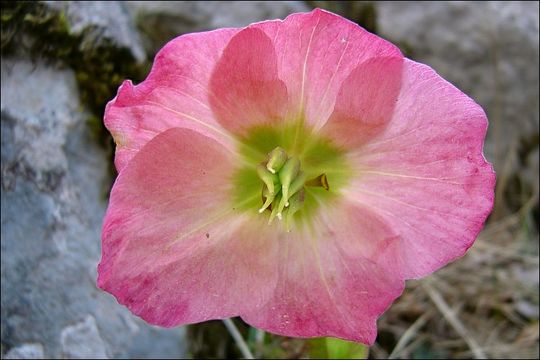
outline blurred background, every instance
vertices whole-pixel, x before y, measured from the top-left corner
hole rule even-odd
[[[405,292],[379,321],[379,338],[369,352],[369,358],[539,358],[539,207],[539,2],[328,2],[324,1],[222,2],[97,2],[91,1],[1,2],[1,353],[3,358],[114,358],[220,358],[241,356],[236,344],[221,321],[168,330],[151,327],[130,314],[109,295],[95,288],[96,266],[100,256],[100,230],[109,190],[115,175],[112,163],[112,140],[102,126],[103,106],[114,96],[121,81],[127,77],[139,83],[147,76],[154,54],[165,42],[182,33],[237,26],[321,7],[340,14],[398,45],[406,56],[429,65],[483,106],[491,122],[484,151],[497,170],[496,206],[482,233],[467,255],[422,281],[409,281]],[[233,320],[257,357],[303,358],[320,356],[320,342],[286,338],[257,332],[237,319]]]

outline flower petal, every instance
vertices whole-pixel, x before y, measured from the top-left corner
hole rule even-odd
[[[161,132],[172,127],[183,127],[198,131],[230,148],[233,146],[230,137],[215,119],[209,105],[207,91],[210,74],[228,41],[239,30],[233,29],[222,29],[214,31],[184,35],[177,38],[168,43],[156,56],[152,70],[145,81],[135,87],[129,80],[123,83],[114,99],[108,103],[105,113],[105,124],[113,136],[117,145],[115,163],[118,171],[122,170],[131,159],[148,141]]]
[[[210,83],[210,103],[215,114],[222,126],[234,133],[242,135],[246,129],[254,126],[282,121],[286,111],[288,102],[286,86],[278,77],[276,54],[271,39],[262,31],[254,27],[248,27],[237,33],[230,41],[213,71]]]
[[[345,197],[371,209],[391,228],[397,238],[380,249],[392,263],[391,268],[404,278],[417,278],[430,273],[464,254],[476,238],[493,206],[495,175],[490,164],[483,158],[482,149],[487,127],[487,119],[480,106],[442,78],[427,66],[406,60],[404,66],[401,90],[391,122],[380,135],[354,153],[350,158],[358,169],[358,176],[343,193]]]
[[[252,325],[270,332],[286,336],[309,337],[330,336],[372,344],[377,336],[376,320],[388,307],[394,299],[402,293],[404,284],[401,279],[388,275],[382,267],[364,257],[347,253],[341,243],[353,235],[342,232],[336,233],[334,223],[315,222],[314,234],[307,230],[302,233],[292,233],[275,236],[273,241],[279,244],[279,264],[277,285],[272,297],[264,307],[242,314],[243,320]]]
[[[339,92],[332,115],[320,132],[332,139],[335,143],[347,148],[353,148],[362,144],[383,130],[392,116],[400,89],[403,59],[398,57],[378,57],[366,61],[355,68],[343,83]]]
[[[231,154],[215,141],[190,130],[176,128],[167,130],[148,142],[121,172],[113,188],[102,232],[103,247],[98,280],[98,285],[113,295],[133,312],[152,324],[170,326],[238,315],[242,311],[255,309],[268,301],[276,280],[277,247],[263,237],[253,236],[261,224],[256,221],[247,222],[244,216],[233,213],[231,198],[230,179],[234,164]]]
[[[331,114],[341,84],[354,68],[368,59],[381,56],[402,58],[401,52],[396,46],[368,32],[356,24],[344,18],[320,9],[316,9],[308,13],[291,14],[282,22],[265,22],[253,25],[262,29],[273,39],[278,59],[279,78],[285,81],[291,103],[291,113],[292,117],[303,113],[307,124],[313,125],[317,129],[322,126]]]

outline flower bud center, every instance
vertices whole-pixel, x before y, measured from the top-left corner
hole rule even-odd
[[[257,173],[260,179],[263,183],[262,188],[262,205],[258,213],[270,211],[269,225],[276,217],[280,220],[285,219],[286,228],[289,232],[293,216],[297,212],[303,207],[305,194],[304,186],[318,186],[323,187],[328,191],[328,183],[325,174],[322,174],[313,179],[308,180],[305,173],[301,169],[301,165],[300,161],[297,157],[288,155],[285,150],[280,147],[275,147],[268,155],[267,160],[257,165]]]

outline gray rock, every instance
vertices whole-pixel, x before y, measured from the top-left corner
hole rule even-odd
[[[44,3],[51,9],[55,11],[63,11],[66,15],[69,26],[69,30],[71,34],[77,36],[82,34],[84,35],[81,47],[95,47],[108,44],[109,43],[118,48],[124,48],[129,50],[137,62],[143,62],[146,58],[141,43],[138,32],[134,30],[131,18],[124,8],[123,3],[116,1],[45,1]]]
[[[486,146],[487,156],[501,171],[510,149],[538,134],[539,126],[539,2],[376,2],[378,26],[381,35],[400,44],[403,49],[409,49],[413,58],[431,66],[444,77],[480,103],[487,112],[490,124]],[[512,171],[519,171],[516,166]]]
[[[98,331],[94,317],[89,315],[83,321],[71,326],[66,327],[62,330],[60,340],[63,354],[65,358],[71,358],[82,359],[87,358],[100,359],[104,359],[108,358],[106,354],[105,344]]]
[[[274,1],[270,2],[264,1],[188,1],[180,2],[160,1],[128,1],[124,3],[146,38],[146,47],[149,53],[153,54],[169,40],[184,33],[208,30],[224,27],[241,27],[257,21],[284,18],[291,13],[311,10],[303,2],[287,1]]]
[[[27,60],[2,58],[1,70],[1,260],[1,339],[4,349],[13,351],[23,344],[38,342],[43,345],[43,357],[82,356],[92,350],[92,356],[125,357],[183,357],[185,353],[184,329],[165,330],[152,327],[132,315],[112,297],[96,287],[96,267],[100,257],[100,229],[106,205],[107,192],[112,180],[108,170],[109,159],[107,154],[90,135],[86,123],[87,114],[79,101],[74,73],[70,70]],[[142,337],[153,346],[142,348],[139,343]],[[74,346],[83,337],[87,342]]]
[[[28,344],[23,344],[19,346],[13,348],[9,351],[2,357],[5,359],[43,359],[44,355],[43,346],[37,343],[30,343]]]

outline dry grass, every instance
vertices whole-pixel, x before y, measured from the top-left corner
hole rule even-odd
[[[489,223],[475,244],[463,258],[423,280],[409,282],[407,290],[381,319],[379,325],[381,335],[378,345],[373,347],[371,357],[376,358],[391,358],[432,357],[468,358],[539,358],[538,289],[538,231],[525,226],[532,210],[538,206],[537,192],[520,212]],[[396,346],[391,346],[394,339],[399,339]]]
[[[539,190],[537,169],[532,186],[511,187],[517,181],[522,185],[521,172],[511,173],[508,169],[514,168],[510,162],[518,158],[519,146],[513,146],[503,161],[494,165],[499,168],[496,206],[499,210],[490,219],[474,245],[463,258],[423,280],[409,282],[405,292],[379,321],[380,340],[372,349],[371,358],[539,358],[539,324],[538,320],[539,288],[538,208]],[[538,148],[538,139],[531,149]],[[523,172],[532,170],[525,168]]]

